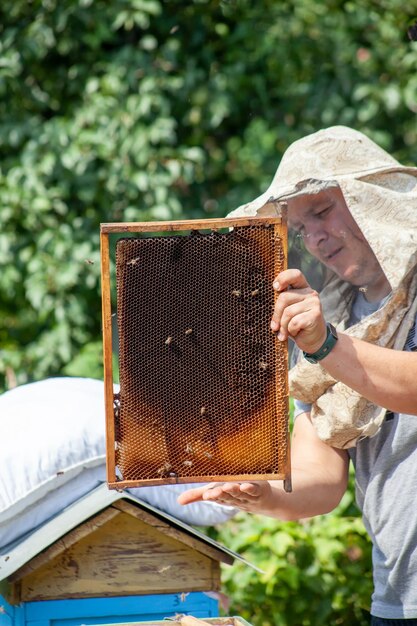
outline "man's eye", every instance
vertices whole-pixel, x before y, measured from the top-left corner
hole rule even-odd
[[[316,216],[321,217],[325,217],[332,207],[330,206],[328,206],[321,210],[316,213]]]

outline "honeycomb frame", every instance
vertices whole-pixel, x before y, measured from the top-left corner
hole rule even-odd
[[[120,489],[165,484],[227,481],[282,480],[286,491],[291,491],[290,450],[288,416],[288,355],[286,342],[280,342],[269,329],[269,321],[277,295],[272,288],[273,278],[287,266],[287,220],[277,202],[269,202],[277,217],[255,217],[173,221],[100,224],[101,260],[107,480],[109,488]],[[112,317],[116,315],[118,321],[120,392],[114,394]],[[109,235],[117,235],[116,253],[110,258]],[[117,278],[111,278],[110,267],[115,264]],[[210,307],[206,316],[202,312],[208,302]],[[169,306],[175,313],[171,320]],[[232,269],[240,267],[240,275]]]

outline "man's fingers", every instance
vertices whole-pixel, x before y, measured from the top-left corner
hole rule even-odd
[[[194,488],[189,490],[179,495],[177,499],[178,503],[184,505],[203,500],[203,494],[207,487],[208,486],[202,486],[204,487]]]
[[[255,483],[242,483],[230,482],[221,484],[205,485],[199,488],[194,488],[187,491],[180,495],[177,500],[179,504],[184,505],[199,501],[214,501],[238,506],[249,501],[253,498],[259,497],[260,493],[260,486]]]
[[[303,289],[299,290],[292,290],[280,294],[275,303],[273,315],[271,319],[271,329],[275,332],[282,331],[280,338],[282,340],[287,339],[286,331],[286,327],[288,324],[288,319],[286,323],[283,316],[288,315],[288,309],[297,303],[304,303],[312,294],[314,298],[317,293],[309,289]]]
[[[177,499],[178,503],[184,505],[189,504],[195,502],[209,500],[218,500],[223,496],[223,491],[224,483],[213,483],[211,484],[205,484],[200,487],[190,489],[179,495]]]
[[[273,285],[274,289],[280,293],[276,300],[274,308],[274,312],[271,321],[271,329],[278,334],[278,338],[283,341],[287,338],[286,330],[281,328],[281,319],[284,309],[295,302],[297,302],[314,292],[311,288],[308,282],[300,270],[294,269],[289,269],[280,273],[275,279]]]
[[[319,294],[315,291],[309,288],[287,292],[280,295],[275,304],[273,315],[271,319],[271,327],[272,331],[278,333],[278,338],[282,341],[286,340],[290,335],[294,340],[300,330],[309,329],[317,324],[321,329],[322,312]],[[303,315],[303,321],[297,319],[298,315]],[[309,314],[307,318],[305,314]],[[304,319],[306,322],[304,326]]]
[[[273,285],[275,290],[280,291],[284,291],[289,288],[296,289],[300,289],[305,288],[310,286],[308,282],[305,277],[300,270],[296,269],[288,269],[278,274],[274,281]]]
[[[243,489],[243,484],[239,483],[225,483],[222,487],[222,489],[224,496],[230,496],[238,500],[247,501],[249,493]],[[244,483],[246,486],[250,483]]]
[[[258,498],[261,494],[261,488],[259,484],[257,483],[252,483],[248,482],[246,483],[241,483],[241,492],[252,497]]]

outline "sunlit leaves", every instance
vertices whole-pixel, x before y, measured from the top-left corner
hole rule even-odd
[[[250,2],[246,0],[195,0],[188,2],[153,0],[5,0],[0,6],[0,259],[2,271],[0,281],[0,388],[6,387],[5,372],[12,370],[18,383],[78,368],[81,375],[90,372],[89,342],[96,347],[100,340],[100,310],[98,232],[102,221],[169,219],[223,215],[267,188],[284,149],[295,139],[324,125],[345,123],[366,131],[397,157],[411,163],[416,161],[417,131],[415,126],[417,47],[405,37],[412,11],[399,0],[389,0],[390,10],[372,0],[319,3],[309,0]]]
[[[370,562],[371,546],[360,518],[356,516],[344,517],[343,506],[332,515],[306,520],[302,523],[284,522],[242,513],[218,529],[216,537],[227,545],[231,546],[265,573],[261,574],[238,561],[231,567],[223,567],[222,576],[225,591],[232,602],[231,613],[240,615],[256,626],[290,626],[295,623],[310,626],[318,624],[355,624],[364,626],[370,622],[368,614],[372,584],[372,579]]]

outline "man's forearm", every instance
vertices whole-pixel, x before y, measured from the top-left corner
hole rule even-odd
[[[413,352],[407,352],[380,347],[357,339],[341,333],[335,347],[321,362],[322,366],[334,377],[379,406],[401,413],[417,414],[417,354]]]
[[[254,513],[266,515],[283,520],[297,520],[330,512],[338,505],[345,491],[346,484],[334,484],[330,476],[320,475],[312,470],[307,471],[297,468],[292,468],[292,492],[288,493],[284,491],[281,481],[270,481],[270,492],[258,502],[254,503],[252,507],[246,509]]]

